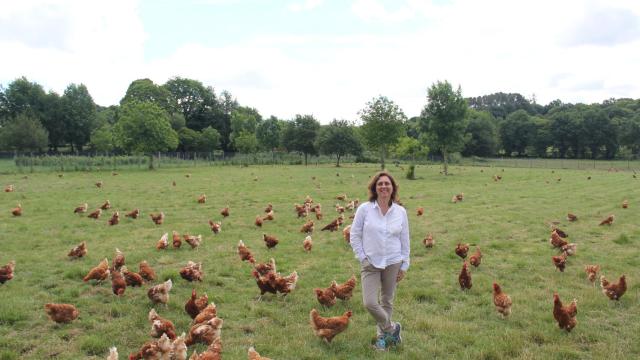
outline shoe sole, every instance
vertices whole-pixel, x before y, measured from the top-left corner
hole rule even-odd
[[[401,335],[402,327],[400,323],[397,323],[398,327],[398,332],[397,341],[395,341],[393,342],[397,345],[401,343],[402,343],[402,339]]]

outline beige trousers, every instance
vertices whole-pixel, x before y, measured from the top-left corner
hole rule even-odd
[[[383,269],[374,268],[366,259],[361,267],[361,280],[364,306],[374,318],[377,324],[377,335],[379,336],[386,332],[392,332],[395,325],[392,321],[393,303],[397,282],[397,276],[402,263],[392,264]]]

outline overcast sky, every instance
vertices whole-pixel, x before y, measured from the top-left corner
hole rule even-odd
[[[335,118],[355,120],[358,112],[373,97],[385,95],[398,104],[409,117],[417,115],[426,102],[426,89],[437,80],[446,80],[461,88],[465,97],[485,95],[497,92],[517,92],[543,105],[557,98],[567,102],[591,103],[619,97],[640,98],[640,0],[301,0],[153,0],[131,1],[1,0],[0,6],[0,83],[4,86],[22,75],[60,94],[69,83],[84,83],[97,104],[105,106],[118,103],[134,79],[149,78],[159,85],[176,76],[196,79],[220,92],[227,89],[241,104],[257,108],[262,115],[290,119],[296,114],[312,114],[324,124]]]

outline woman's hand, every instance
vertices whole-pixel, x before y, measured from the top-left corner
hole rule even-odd
[[[406,271],[404,271],[400,270],[397,275],[397,282],[400,282],[404,277],[406,273]]]

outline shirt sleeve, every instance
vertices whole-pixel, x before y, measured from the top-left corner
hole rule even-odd
[[[400,235],[401,245],[401,254],[402,260],[401,271],[407,271],[410,265],[410,238],[408,217],[405,210],[403,216],[403,221],[402,230]]]
[[[350,244],[355,255],[355,256],[361,264],[366,258],[363,248],[363,238],[362,238],[366,208],[367,206],[362,205],[357,208],[354,220],[351,227],[350,234]]]

